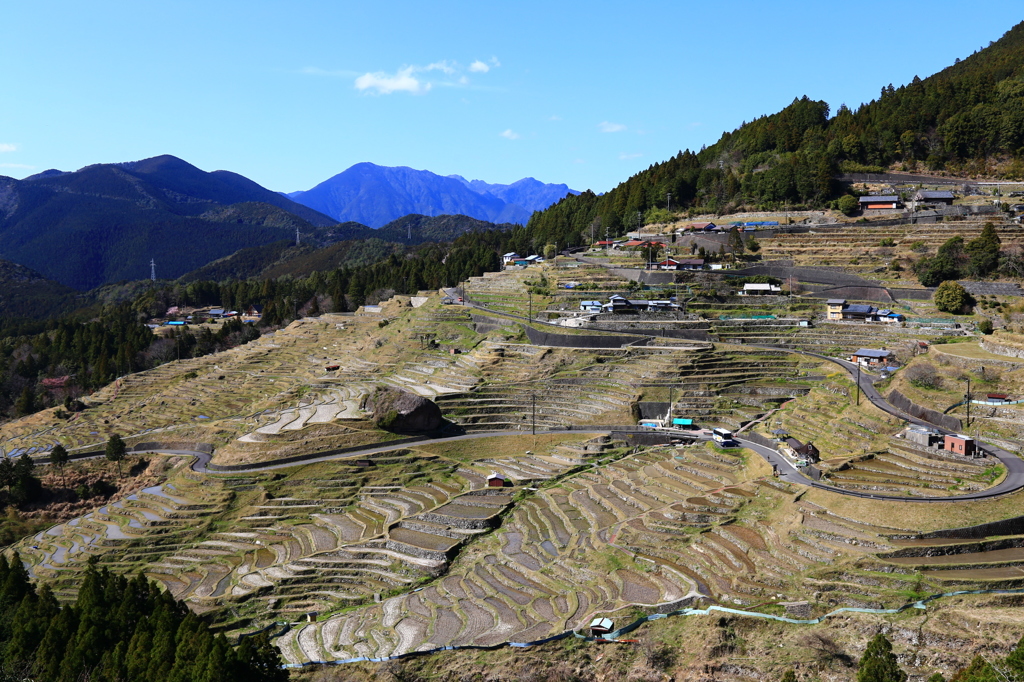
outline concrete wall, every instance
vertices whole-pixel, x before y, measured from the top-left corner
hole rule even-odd
[[[891,404],[906,413],[949,431],[961,432],[963,426],[960,419],[920,406],[912,402],[898,391],[893,389],[885,399]]]
[[[605,335],[570,335],[553,333],[536,329],[527,325],[525,329],[528,338],[533,345],[576,348],[620,348],[632,345],[646,345],[650,342],[650,338],[645,336]]]

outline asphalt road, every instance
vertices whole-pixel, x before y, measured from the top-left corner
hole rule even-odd
[[[937,498],[923,498],[888,495],[843,489],[823,484],[804,475],[782,455],[775,450],[742,438],[735,438],[739,444],[756,452],[777,469],[781,480],[845,495],[878,500],[890,500],[904,502],[944,502],[986,499],[1016,491],[1024,487],[1024,460],[1007,451],[986,443],[984,450],[998,459],[1007,470],[1003,481],[989,489],[960,495]],[[481,432],[457,436],[424,440],[413,443],[384,445],[295,462],[279,463],[269,462],[256,464],[251,468],[226,470],[210,467],[212,456],[204,452],[184,450],[135,451],[140,454],[144,452],[158,452],[193,456],[195,460],[190,467],[198,473],[221,473],[265,471],[339,459],[355,459],[410,446],[419,447],[424,445],[511,435],[526,435],[525,430]],[[887,402],[873,385],[874,375],[862,370],[859,382],[864,397],[878,408],[904,421],[936,428],[932,425],[902,412]],[[806,355],[832,362],[844,368],[853,378],[857,378],[857,366],[851,362],[811,352],[768,346],[750,346],[754,348],[775,350]],[[583,434],[606,434],[619,427],[605,426],[593,426],[583,430],[574,428],[570,431],[562,429],[538,431],[536,435],[576,433]],[[446,294],[455,297],[459,293],[453,288],[443,290]],[[485,307],[468,302],[468,306],[491,312]],[[938,428],[941,433],[950,433]]]

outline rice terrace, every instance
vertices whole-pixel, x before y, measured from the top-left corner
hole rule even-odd
[[[938,437],[939,429],[887,402],[882,394],[898,388],[919,401],[910,385],[853,364],[845,356],[870,340],[892,348],[934,338],[935,330],[841,324],[743,326],[740,318],[695,325],[675,338],[637,321],[629,329],[598,331],[557,324],[585,293],[553,287],[544,296],[531,293],[533,271],[512,269],[471,280],[458,290],[470,300],[452,305],[452,290],[397,297],[354,313],[309,316],[233,350],[122,377],[85,400],[86,408],[67,421],[45,411],[0,427],[2,446],[13,458],[25,452],[43,461],[57,441],[71,451],[72,467],[88,465],[111,433],[122,434],[135,465],[152,476],[88,512],[57,523],[12,546],[34,578],[53,584],[60,598],[71,598],[89,559],[128,576],[141,571],[231,637],[266,630],[291,666],[359,659],[385,659],[420,651],[545,640],[571,631],[590,638],[593,621],[608,618],[617,629],[653,614],[727,606],[740,629],[761,614],[809,620],[843,608],[892,610],[932,593],[1013,589],[1024,584],[1024,521],[1019,515],[1024,466],[1014,454],[1021,422],[1015,405],[973,424],[986,449],[968,458],[912,440],[914,428]],[[965,619],[983,624],[993,643],[1012,636],[1003,608],[1023,598],[992,593],[945,598],[895,615],[835,614],[814,627],[841,643],[840,618],[852,636],[884,618],[896,642],[927,636],[979,643],[961,633]],[[423,432],[381,427],[372,406],[390,394],[439,407],[444,422]],[[562,258],[534,270],[553,280],[592,277],[610,292],[628,287],[609,270]],[[666,626],[707,628],[714,615],[652,621],[614,639],[664,639]],[[932,649],[908,667],[962,664],[968,654],[940,660]],[[746,645],[779,667],[760,627]],[[1002,382],[1019,381],[1023,364],[1001,355]],[[812,441],[818,453],[809,464],[793,448]],[[979,361],[958,355],[963,371],[976,372]],[[714,429],[731,433],[728,441],[710,437]]]

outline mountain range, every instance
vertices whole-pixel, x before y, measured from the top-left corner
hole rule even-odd
[[[205,172],[173,156],[160,156],[137,162],[93,165],[74,172],[48,171],[21,180],[0,176],[0,258],[11,260],[63,284],[83,291],[112,281],[148,278],[150,258],[157,261],[159,276],[171,279],[248,245],[263,244],[294,237],[296,229],[315,238],[336,221],[261,186],[243,176],[225,171]]]
[[[508,185],[492,184],[479,180],[470,181],[458,175],[441,176],[429,171],[402,167],[388,167],[367,163],[359,163],[306,191],[293,192],[285,195],[297,202],[340,221],[353,221],[377,228],[409,214],[432,216],[461,214],[489,222],[525,224],[534,211],[542,210],[570,194],[579,194],[564,184],[546,184],[529,177]]]

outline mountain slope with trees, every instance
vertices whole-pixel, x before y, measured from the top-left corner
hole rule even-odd
[[[583,243],[591,233],[616,235],[666,211],[670,194],[672,207],[699,213],[729,213],[744,207],[767,209],[829,206],[842,189],[835,179],[842,172],[881,171],[889,168],[1024,177],[1024,26],[1021,22],[988,47],[923,80],[915,77],[910,84],[896,88],[890,84],[882,87],[879,98],[852,110],[842,104],[831,118],[829,104],[803,96],[775,115],[764,116],[723,135],[716,144],[696,152],[686,150],[633,176],[602,197],[588,191],[568,198],[532,217],[529,224],[538,242],[555,242],[561,246]]]
[[[17,554],[10,561],[0,554],[0,600],[5,618],[0,619],[0,677],[5,680],[69,681],[74,680],[114,681],[119,680],[181,681],[187,680],[277,682],[289,679],[278,654],[265,635],[246,638],[237,646],[232,646],[223,635],[215,635],[205,622],[141,575],[131,580],[88,565],[75,603],[61,606],[48,586],[34,587]]]
[[[296,228],[314,239],[334,221],[234,173],[223,171],[207,173],[175,157],[163,156],[132,163],[93,165],[72,173],[49,171],[21,180],[0,176],[0,256],[35,270],[47,278],[81,290],[124,279],[143,279],[149,275],[149,259],[156,259],[161,277],[176,277],[245,246],[272,242],[294,236]]]

